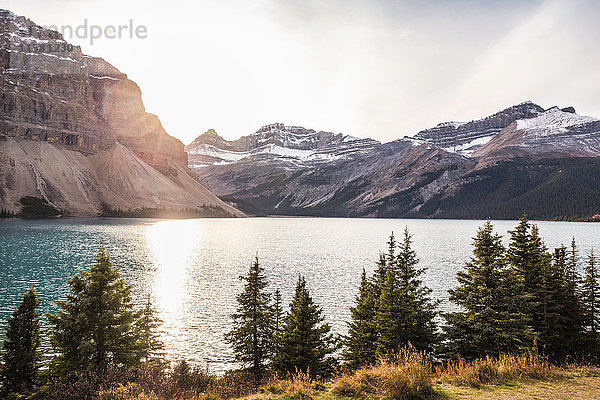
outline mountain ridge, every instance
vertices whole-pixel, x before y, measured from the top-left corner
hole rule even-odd
[[[419,132],[413,137],[406,137],[386,143],[373,142],[343,157],[323,156],[329,152],[335,154],[332,146],[319,148],[321,158],[313,159],[280,151],[242,152],[231,151],[226,161],[215,143],[210,144],[198,139],[186,147],[190,157],[190,165],[206,185],[222,198],[252,214],[261,215],[294,215],[441,218],[465,214],[456,211],[459,207],[453,199],[469,196],[473,181],[503,180],[514,169],[513,179],[521,179],[532,172],[532,191],[544,186],[544,174],[530,171],[549,171],[550,165],[565,164],[570,171],[596,169],[598,164],[584,161],[600,155],[600,130],[595,119],[577,116],[573,107],[546,109],[528,100],[487,117],[465,123],[449,122]],[[565,202],[545,213],[537,212],[533,204],[529,205],[532,215],[550,219],[570,215],[568,211],[558,215],[560,209],[568,206]],[[528,189],[507,180],[501,187],[511,187],[517,198]],[[544,139],[529,133],[538,124],[550,132]],[[492,200],[487,208],[487,217],[492,216],[503,207],[493,201],[494,197],[490,195]],[[549,123],[559,112],[565,125],[555,126]],[[595,200],[589,208],[579,208],[577,213],[587,212],[600,206]],[[524,211],[521,206],[510,218],[518,218]],[[491,184],[485,188],[493,192],[501,189]],[[209,148],[214,158],[203,158]],[[571,217],[582,218],[586,216],[577,214]]]
[[[354,153],[365,151],[381,143],[371,139],[362,139],[347,135],[322,131],[318,131],[297,126],[289,126],[279,123],[264,125],[254,133],[243,136],[238,139],[230,141],[224,139],[215,131],[211,129],[196,138],[193,142],[186,146],[186,150],[190,159],[190,167],[196,168],[217,163],[222,165],[238,161],[245,157],[274,155],[285,159],[290,162],[289,168],[293,168],[294,163],[304,163],[328,161],[335,158],[347,157]]]
[[[222,201],[202,185],[188,167],[183,143],[166,133],[156,115],[147,113],[142,101],[140,87],[103,59],[82,54],[81,47],[69,45],[59,33],[39,26],[30,20],[6,10],[0,10],[0,100],[0,208],[16,214],[21,210],[23,198],[38,198],[59,211],[62,215],[85,216],[99,215],[105,205],[122,209],[153,208],[177,209],[213,206],[222,208],[234,216],[244,214]]]

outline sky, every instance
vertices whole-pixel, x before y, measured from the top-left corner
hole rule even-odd
[[[437,0],[198,0],[194,1],[110,0],[0,0],[0,5],[43,26],[90,26],[126,25],[145,27],[145,37],[99,38],[91,44],[89,38],[68,37],[68,41],[81,47],[84,53],[106,59],[139,85],[147,111],[158,115],[167,132],[187,144],[211,127],[228,140],[255,132],[259,127],[274,122],[391,141],[446,121],[468,121],[486,116],[507,107],[530,99],[544,107],[573,105],[579,114],[600,117],[600,1],[594,0]]]

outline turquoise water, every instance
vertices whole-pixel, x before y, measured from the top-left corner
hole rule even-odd
[[[455,285],[455,275],[470,255],[470,245],[480,221],[289,218],[201,219],[185,220],[93,219],[30,220],[0,220],[0,328],[4,328],[5,320],[19,302],[24,291],[31,286],[38,290],[44,311],[55,311],[52,301],[64,297],[68,290],[66,282],[79,268],[88,268],[101,244],[108,250],[115,265],[119,266],[125,280],[132,286],[134,298],[140,304],[151,295],[164,322],[162,335],[171,360],[185,359],[218,372],[234,367],[230,351],[222,337],[229,327],[229,316],[236,307],[235,298],[241,287],[239,276],[244,273],[257,253],[274,290],[280,288],[285,303],[290,301],[298,274],[304,274],[315,301],[322,305],[326,319],[337,333],[344,333],[362,269],[372,271],[391,231],[399,234],[407,225],[414,236],[414,246],[427,272],[424,280],[433,290],[433,295],[442,300],[442,309],[448,309],[447,290]],[[568,243],[575,236],[584,254],[593,246],[600,247],[600,224],[584,223],[538,222],[541,233],[549,248]],[[497,221],[496,230],[503,235],[516,225],[516,221]]]

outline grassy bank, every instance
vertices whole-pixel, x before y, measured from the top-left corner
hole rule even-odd
[[[555,367],[538,356],[504,356],[499,359],[486,359],[469,362],[457,361],[442,365],[434,365],[426,355],[415,352],[404,352],[393,360],[381,361],[378,365],[351,372],[341,372],[330,380],[312,379],[306,373],[297,373],[284,379],[276,377],[267,378],[261,385],[253,386],[243,375],[200,379],[196,372],[188,372],[188,378],[177,377],[172,384],[186,382],[176,391],[167,396],[159,390],[144,387],[144,383],[123,383],[111,388],[101,391],[98,398],[104,400],[148,400],[171,399],[183,400],[243,398],[249,400],[317,400],[372,399],[494,399],[596,398],[600,392],[600,369],[586,366]]]

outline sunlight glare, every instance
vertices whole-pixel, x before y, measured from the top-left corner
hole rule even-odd
[[[198,236],[196,220],[170,220],[159,222],[149,225],[147,232],[148,248],[152,250],[156,272],[153,287],[153,293],[158,307],[162,312],[166,324],[182,311],[188,292],[186,288],[187,271],[190,264],[190,259],[193,255],[194,245],[197,241]]]

